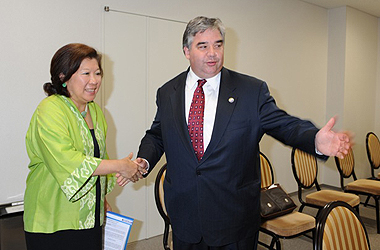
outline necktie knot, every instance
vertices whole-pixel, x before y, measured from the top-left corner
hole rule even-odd
[[[200,79],[196,82],[198,82],[198,87],[201,88],[202,88],[207,81],[204,79]]]

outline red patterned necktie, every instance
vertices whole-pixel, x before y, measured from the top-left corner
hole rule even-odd
[[[204,152],[203,136],[203,132],[204,110],[205,98],[203,88],[203,86],[206,82],[205,78],[201,80],[198,80],[198,86],[194,92],[189,114],[188,121],[188,129],[192,145],[196,155],[199,162],[203,156]]]

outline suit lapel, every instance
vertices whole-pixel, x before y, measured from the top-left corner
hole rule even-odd
[[[171,105],[175,124],[182,141],[186,149],[190,154],[194,155],[194,161],[198,161],[195,155],[190,139],[186,122],[185,105],[185,89],[186,79],[188,71],[186,71],[178,78],[177,82],[174,86],[174,90],[170,97]]]
[[[220,141],[226,129],[237,102],[238,97],[233,93],[236,88],[235,82],[231,78],[229,73],[227,69],[223,68],[222,71],[220,87],[217,107],[215,120],[211,140],[206,150],[201,162],[205,161],[214,150]]]
[[[238,98],[234,92],[236,86],[227,69],[223,68],[222,71],[216,115],[211,140],[200,163],[206,160],[218,144],[222,137],[232,115]],[[176,84],[174,86],[174,90],[170,97],[171,104],[177,130],[186,149],[189,153],[193,155],[194,161],[198,162],[191,143],[186,122],[185,105],[185,84],[188,71],[182,74],[178,79]]]

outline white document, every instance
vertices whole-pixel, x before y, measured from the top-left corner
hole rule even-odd
[[[107,212],[105,226],[104,246],[104,250],[125,250],[127,246],[128,239],[130,232],[134,219],[112,212]]]

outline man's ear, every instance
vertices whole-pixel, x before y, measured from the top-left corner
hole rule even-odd
[[[185,45],[185,47],[183,47],[184,54],[187,59],[191,58],[190,57],[190,53],[189,48],[188,49]]]

